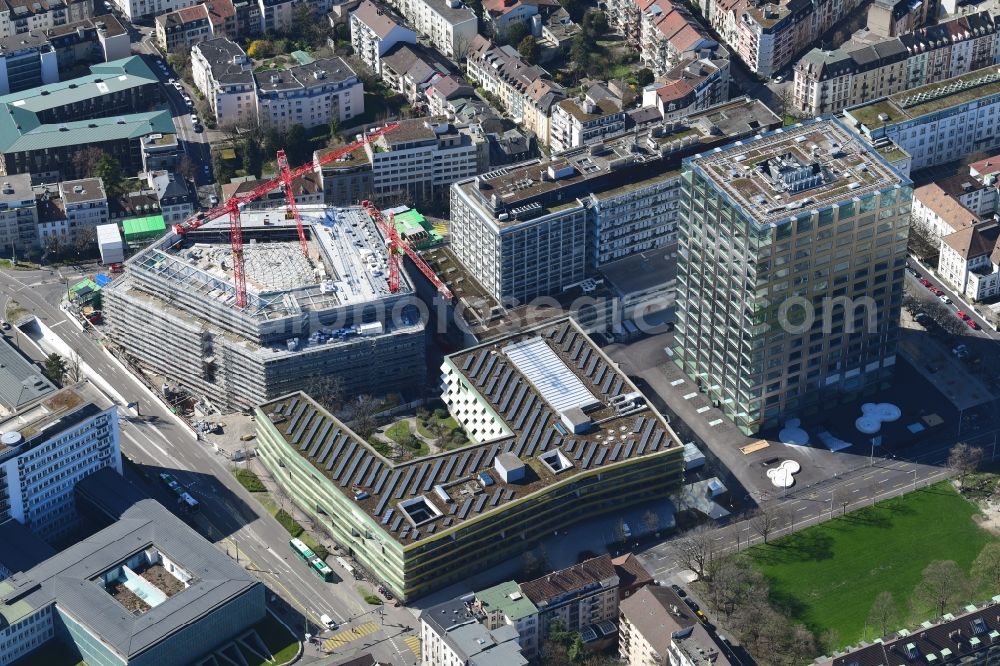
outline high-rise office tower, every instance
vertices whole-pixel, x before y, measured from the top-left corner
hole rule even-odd
[[[823,120],[778,130],[685,159],[680,213],[675,361],[745,433],[750,434],[848,397],[879,387],[890,374],[895,360],[912,192],[911,183],[836,120]]]

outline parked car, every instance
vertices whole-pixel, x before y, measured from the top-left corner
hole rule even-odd
[[[337,629],[339,625],[333,618],[326,614],[322,614],[320,618],[321,623],[328,629],[333,630]]]
[[[939,293],[936,294],[943,303],[947,304],[951,304],[951,301],[949,297],[938,290]]]
[[[935,287],[931,287],[930,290],[934,295],[939,297],[943,295],[944,292],[940,289]]]
[[[969,317],[965,312],[961,310],[957,310],[955,314],[961,319],[963,320],[967,320],[970,318]]]
[[[687,595],[686,591],[677,584],[673,584],[669,587],[680,597],[684,599]]]
[[[972,329],[975,330],[979,330],[979,325],[974,320],[970,319],[966,319],[965,321],[968,326]]]
[[[928,288],[931,288],[932,286],[930,282],[930,281],[925,278],[920,278],[919,280],[920,284]]]
[[[774,83],[779,84],[783,82],[785,78],[781,75],[777,75],[779,76],[774,77]]]
[[[691,610],[697,613],[700,609],[699,605],[696,602],[689,598],[685,598],[684,600]]]

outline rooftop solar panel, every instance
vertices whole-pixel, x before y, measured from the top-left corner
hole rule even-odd
[[[635,447],[636,442],[633,440],[629,440],[626,444],[624,452],[624,458],[629,459],[632,455],[632,453]]]
[[[582,370],[590,359],[591,359],[592,351],[588,345],[584,350],[580,357],[577,361],[577,368]]]
[[[506,407],[501,407],[502,414],[509,420],[510,420],[515,412],[523,406],[523,401],[529,390],[527,383],[522,383],[516,391],[513,398]]]
[[[298,406],[300,402],[299,398],[293,398],[287,405],[285,412],[286,415],[290,415]]]
[[[449,515],[453,515],[457,512],[458,508],[458,505],[453,503],[453,504],[449,505],[449,512],[448,510]]]
[[[503,492],[503,488],[497,488],[490,500],[490,507],[496,507],[498,504]]]
[[[468,461],[471,454],[468,450],[462,454],[462,455],[458,464],[455,470],[455,477],[460,478],[465,475],[465,467]]]
[[[632,431],[634,433],[638,433],[642,428],[646,420],[644,416],[639,416],[636,420],[633,426]]]
[[[557,411],[561,412],[574,407],[589,407],[598,401],[574,372],[570,370],[562,360],[541,337],[536,336],[504,347],[503,351],[520,372],[536,387],[541,397]]]
[[[609,450],[605,447],[600,447],[599,451],[598,449],[596,460],[594,462],[595,466],[599,466],[603,464],[608,456]]]
[[[473,501],[473,498],[470,497],[465,500],[462,505],[458,513],[458,519],[463,520],[467,517]]]
[[[363,454],[362,463],[358,469],[351,483],[360,486],[367,472],[375,458],[366,450],[361,453]]]
[[[390,531],[394,532],[398,530],[401,522],[402,522],[403,516],[398,514],[393,521],[391,526]]]
[[[531,411],[536,401],[534,394],[529,396],[527,401],[518,412],[516,416],[514,428],[515,431],[522,431],[525,426],[525,422]]]
[[[474,509],[475,513],[479,513],[482,511],[483,507],[488,499],[488,496],[484,493],[477,498]]]
[[[434,532],[436,528],[436,523],[431,523],[425,526],[425,528],[427,533],[430,534]],[[414,535],[414,539],[418,538],[419,533],[415,533]]]
[[[476,357],[476,353],[471,353],[466,356],[462,368],[463,372],[467,372],[473,361]]]
[[[600,358],[595,355],[590,358],[590,360],[585,371],[585,375],[591,378]]]
[[[609,373],[606,378],[604,382],[601,386],[601,391],[603,395],[610,395],[609,392],[611,385],[616,378],[615,374]]]
[[[561,344],[563,351],[569,351],[576,342],[578,335],[576,331],[572,331],[569,336],[566,337]]]
[[[499,452],[500,446],[494,443],[489,449],[486,455],[483,460],[483,466],[485,467],[493,464],[495,457]]]
[[[498,384],[494,391],[489,396],[492,400],[497,401],[498,396],[502,395],[510,384],[511,378],[515,375],[511,367],[505,365]]]
[[[623,444],[619,441],[614,447],[610,455],[609,462],[615,462],[618,458],[623,448]]]
[[[399,469],[395,469],[392,473],[387,484],[385,486],[385,496],[391,496],[393,493],[399,481],[399,479],[402,473]]]
[[[442,522],[442,523],[444,527],[450,526],[453,522],[453,518],[449,516],[446,516]]]
[[[286,435],[290,435],[297,426],[298,423],[302,416],[305,411],[305,407],[304,405],[293,415],[289,424],[284,433]]]
[[[373,489],[375,494],[380,494],[387,480],[392,472],[389,468],[385,468],[380,475],[376,484]]]
[[[319,456],[314,458],[314,462],[318,465],[322,465],[326,459],[332,449],[335,442],[335,438],[331,437],[326,439],[326,442],[321,451]]]
[[[438,480],[438,482],[444,482],[449,479],[452,471],[458,459],[458,455],[453,455],[448,458],[447,463],[442,471],[441,477]]]
[[[468,473],[472,473],[479,469],[483,456],[485,452],[485,448],[479,448],[475,455],[471,464],[469,468]]]
[[[373,461],[375,461],[363,485],[371,488],[378,474],[383,471],[383,466],[381,462],[377,460],[374,456],[370,456]]]
[[[576,341],[570,353],[570,358],[572,361],[576,361],[584,346],[585,342],[581,339]]]
[[[499,377],[495,377],[491,378],[484,389],[483,394],[487,396],[492,397],[494,391],[499,380]]]
[[[496,355],[488,354],[488,359],[480,375],[481,378],[479,382],[480,384],[488,378],[496,363],[497,359]]]
[[[396,499],[401,499],[405,493],[408,486],[416,470],[416,465],[408,465],[405,479],[397,485],[394,495]]]
[[[570,440],[568,444],[563,449],[565,453],[572,453],[576,447],[578,441],[574,440]]]
[[[596,444],[595,446],[588,446],[587,451],[582,460],[580,464],[581,468],[585,470],[589,468],[596,448]]]
[[[408,525],[404,525],[402,530],[400,534],[400,539],[403,540],[407,539],[410,533],[410,529]]]
[[[383,525],[387,525],[389,521],[392,517],[394,513],[394,508],[390,508],[385,511],[381,523]]]
[[[602,363],[596,374],[593,378],[594,384],[599,386],[602,382],[608,370],[608,366],[606,364]]]
[[[505,494],[505,501],[509,501],[514,498],[515,494],[515,490],[508,490]]]
[[[300,442],[300,450],[304,450],[311,444],[316,433],[320,426],[326,421],[320,416],[320,417],[312,419],[307,431],[305,435]]]
[[[382,512],[386,506],[389,499],[388,495],[386,495],[381,497],[375,508],[374,512],[376,515]]]
[[[420,465],[411,483],[408,485],[407,494],[414,495],[419,491],[419,486],[430,467],[430,462]]]
[[[367,452],[364,447],[360,447],[355,454],[342,479],[342,484],[347,485],[351,485],[351,480],[354,475],[357,468],[361,461],[367,458]]]
[[[444,462],[443,458],[436,459],[436,461],[430,474],[424,483],[423,492],[429,491],[434,484],[437,476]]]
[[[334,423],[328,420],[324,420],[324,425],[320,433],[315,437],[315,441],[308,454],[309,459],[315,459],[316,454],[324,445],[330,443],[328,437],[330,430],[334,428]]]
[[[336,466],[336,470],[333,474],[333,479],[339,482],[346,466],[352,456],[358,445],[355,441],[352,440],[346,450],[339,458],[339,462]]]
[[[644,445],[648,444],[649,439],[655,425],[655,421],[651,420],[646,426],[644,430],[640,439],[640,442]]]
[[[610,396],[616,396],[620,393],[624,383],[621,377],[615,376],[615,380],[611,389]]]
[[[470,376],[474,377],[477,376],[484,362],[489,355],[485,350],[477,354],[476,362],[474,364],[470,372]]]
[[[587,447],[589,444],[589,442],[579,442],[575,449],[574,455],[574,459],[578,461],[585,455]],[[576,443],[575,440],[570,440],[570,444]]]

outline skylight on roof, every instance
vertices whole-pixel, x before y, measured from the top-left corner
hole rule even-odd
[[[543,399],[559,412],[575,407],[585,409],[599,402],[579,378],[546,343],[541,337],[536,336],[526,340],[506,346],[502,350],[515,366],[536,388]]]

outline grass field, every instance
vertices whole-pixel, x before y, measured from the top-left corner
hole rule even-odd
[[[751,556],[761,571],[771,579],[772,598],[796,620],[804,623],[819,636],[829,629],[835,630],[842,644],[855,644],[862,639],[866,621],[875,598],[882,590],[891,592],[897,605],[901,625],[911,625],[929,617],[930,609],[912,609],[909,601],[926,565],[935,560],[954,560],[967,572],[982,547],[995,538],[973,522],[977,508],[963,498],[947,483],[942,483],[859,511],[751,550]]]

